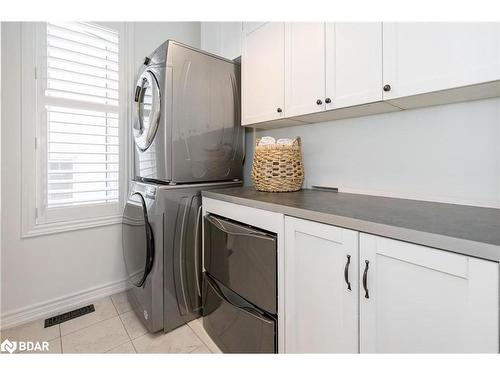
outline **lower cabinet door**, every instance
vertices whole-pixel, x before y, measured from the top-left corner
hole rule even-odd
[[[498,263],[465,256],[412,244],[371,235],[361,234],[359,267],[360,283],[360,351],[364,353],[394,353],[398,352],[415,353],[470,353],[474,352],[499,353],[499,297]]]
[[[290,353],[358,353],[358,232],[294,218],[285,217],[285,352]]]

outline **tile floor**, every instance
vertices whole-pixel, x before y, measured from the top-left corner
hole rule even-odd
[[[83,316],[48,328],[44,328],[44,319],[39,320],[1,331],[1,341],[8,339],[12,341],[49,341],[49,353],[220,353],[220,351],[204,330],[200,319],[193,321],[166,334],[162,332],[154,334],[148,333],[145,328],[132,310],[125,293],[120,293],[94,302],[95,312]]]

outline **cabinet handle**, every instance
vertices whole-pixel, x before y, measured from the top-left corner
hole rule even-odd
[[[392,91],[391,90],[391,86],[388,84],[387,84],[383,86],[383,90],[386,92]]]
[[[331,99],[330,98],[326,98],[325,101],[325,103],[329,104],[330,102],[331,104]]]
[[[344,277],[345,281],[347,284],[347,288],[350,292],[351,290],[351,285],[349,281],[349,274],[348,276],[350,261],[351,256],[349,255],[347,255],[347,261],[344,270]]]
[[[365,260],[365,267],[363,275],[363,281],[362,279],[363,285],[363,287],[365,291],[365,298],[368,299],[369,299],[369,294],[367,286],[367,275],[369,267],[369,261],[367,260]]]
[[[278,107],[277,110],[278,113],[281,113],[282,111],[282,109]]]
[[[316,102],[317,105],[322,105],[323,103],[321,99],[318,99]]]

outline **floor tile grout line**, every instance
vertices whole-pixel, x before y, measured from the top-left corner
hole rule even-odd
[[[83,330],[91,327],[97,324],[119,317],[119,315],[114,315],[116,316],[109,317],[107,318],[91,324],[87,326],[71,332],[62,336],[61,337],[61,338],[66,337],[75,333],[79,332]],[[121,322],[121,319],[120,320]]]
[[[137,349],[134,343],[134,340],[131,340],[132,345],[136,354],[140,354]],[[142,337],[141,335],[140,337]]]
[[[100,321],[91,325],[88,326],[77,331],[75,331],[67,335],[61,337],[61,350],[62,348],[62,338],[68,336],[72,334],[91,327],[97,324],[105,322],[114,319],[118,317],[123,327],[128,338],[128,340],[126,340],[104,352],[86,353],[79,353],[82,354],[106,354],[108,351],[113,349],[128,342],[131,342],[130,338],[121,320],[118,315]],[[75,354],[77,353],[72,353]]]
[[[128,331],[125,325],[121,316],[124,312],[122,314],[118,313],[118,310],[113,300],[110,295],[110,297],[111,301],[117,313],[119,319],[125,332],[126,332],[128,339],[129,337],[129,342],[130,342],[133,348],[135,353],[137,353],[136,349],[133,343],[133,340]],[[105,352],[106,353],[124,344],[125,344],[125,342],[121,344],[113,348],[112,348]]]
[[[119,316],[118,312],[117,314],[107,318],[101,320],[93,323],[89,325],[71,332],[64,335],[62,335],[62,330],[60,331],[61,335],[61,337],[64,337],[80,331],[89,327],[94,326],[94,325]],[[115,311],[116,313],[116,309],[115,307]],[[78,319],[78,316],[77,318],[74,319]],[[114,308],[114,305],[113,306]]]
[[[108,297],[110,298],[112,303],[115,308],[116,312],[117,310],[118,315],[121,315],[130,311],[132,311],[134,310],[132,306],[131,306],[129,310],[127,310],[120,312],[119,313],[118,308],[113,300],[112,296],[114,296],[121,293],[117,293],[110,296]],[[124,292],[120,292],[122,293],[126,293],[126,291]]]
[[[113,306],[117,314],[120,315],[119,311],[118,313],[118,308],[116,306],[114,301],[113,300],[112,296],[109,296],[109,300],[110,299]]]
[[[149,333],[147,330],[146,332],[139,336],[134,339],[131,340],[133,346],[135,351],[138,354],[142,354],[138,352],[137,348],[134,343],[135,340],[139,340],[138,339],[143,337],[149,334]]]
[[[127,329],[127,327],[125,325],[121,316],[121,314],[118,315],[118,316],[123,327],[127,335],[131,341],[133,340]]]
[[[125,344],[130,342],[131,344],[132,342],[133,341],[130,340],[126,341],[118,345],[111,348],[102,354],[106,354],[110,352],[110,351],[115,349]],[[123,353],[121,354],[125,354],[127,353]],[[133,347],[133,344],[132,345]],[[134,349],[135,351],[135,348]]]
[[[186,323],[186,324],[191,330],[198,338],[205,347],[213,354],[215,354],[214,353],[209,346],[209,345],[206,344],[205,340],[203,340],[203,338],[198,335],[198,333],[193,329],[189,323],[192,323],[190,322]]]

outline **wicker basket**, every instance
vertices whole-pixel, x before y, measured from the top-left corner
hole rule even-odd
[[[258,146],[260,138],[256,140],[251,176],[255,189],[259,191],[274,192],[286,192],[297,191],[301,189],[304,178],[304,171],[302,161],[300,142],[300,138],[296,137],[292,145],[281,145],[275,144]]]

